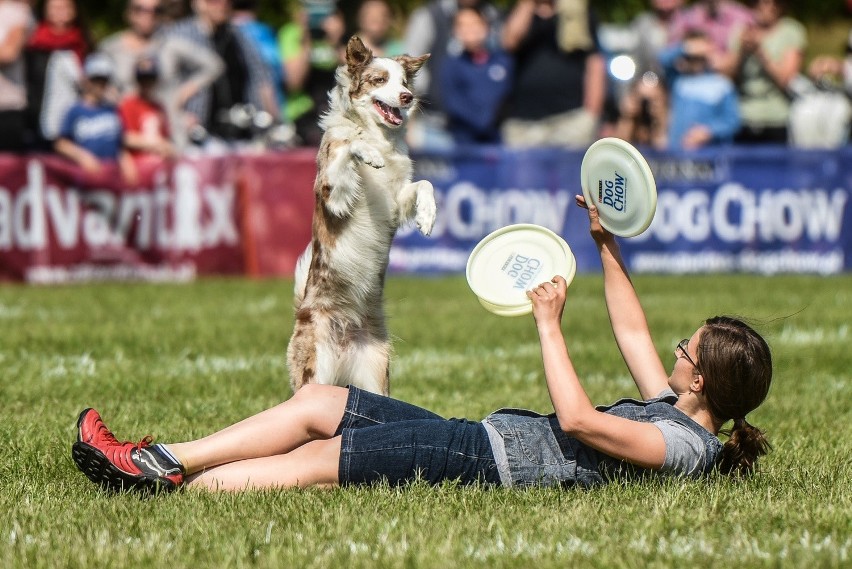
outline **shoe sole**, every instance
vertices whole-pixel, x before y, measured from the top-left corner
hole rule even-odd
[[[85,476],[95,483],[106,489],[117,492],[132,490],[156,493],[161,492],[170,492],[176,489],[177,485],[173,482],[162,478],[130,474],[118,468],[98,449],[86,443],[78,441],[72,445],[72,456],[77,466]]]
[[[163,478],[130,474],[118,468],[108,459],[104,453],[95,447],[80,440],[79,429],[85,417],[92,408],[87,408],[82,411],[78,417],[77,425],[78,431],[77,440],[72,446],[72,457],[79,470],[93,482],[106,489],[118,492],[132,490],[151,492],[170,492],[176,489],[177,485],[173,482]]]

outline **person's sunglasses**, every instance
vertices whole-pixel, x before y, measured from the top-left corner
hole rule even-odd
[[[698,369],[698,365],[689,355],[687,351],[687,347],[689,342],[689,338],[685,338],[678,343],[676,347],[676,351],[680,351],[680,352],[694,368]]]

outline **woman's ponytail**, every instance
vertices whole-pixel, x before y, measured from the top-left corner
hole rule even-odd
[[[748,475],[752,473],[756,462],[759,457],[768,453],[771,447],[763,431],[747,422],[744,418],[735,419],[731,430],[720,431],[729,437],[723,446],[719,459],[719,468],[722,473],[730,475]]]
[[[733,428],[720,432],[728,437],[718,459],[719,470],[723,473],[733,475],[747,475],[754,471],[757,459],[768,452],[771,448],[763,432],[746,421],[745,416],[760,405],[767,396],[772,378],[772,360],[769,346],[759,334],[741,320],[725,316],[717,316],[706,321],[701,333],[697,349],[698,367],[704,379],[704,395],[710,411],[716,419],[723,423],[734,418]]]

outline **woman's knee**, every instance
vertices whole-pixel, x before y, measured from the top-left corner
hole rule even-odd
[[[327,438],[333,436],[343,416],[348,395],[348,389],[336,386],[317,384],[306,384],[295,393],[294,397],[299,403],[300,407],[306,414],[306,426],[311,438]]]
[[[302,401],[315,402],[319,400],[332,399],[339,397],[342,392],[346,393],[347,389],[338,386],[321,384],[305,384],[295,392],[293,397]]]

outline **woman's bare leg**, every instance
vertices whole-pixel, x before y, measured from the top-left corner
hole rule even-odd
[[[286,454],[241,460],[208,469],[187,478],[188,486],[205,488],[215,491],[231,491],[251,489],[323,486],[332,486],[339,483],[338,473],[341,444],[341,436],[325,440],[315,440],[304,444]]]
[[[166,444],[167,448],[182,464],[187,474],[232,462],[286,454],[312,440],[332,438],[343,416],[348,395],[347,388],[325,385],[309,384],[299,389],[291,399],[208,436],[191,442]]]

